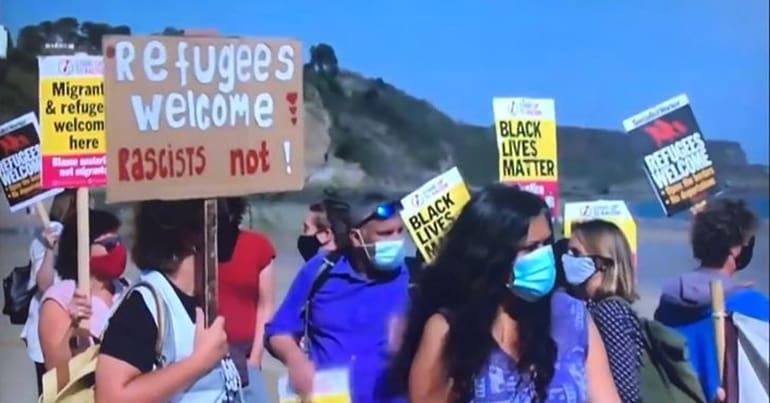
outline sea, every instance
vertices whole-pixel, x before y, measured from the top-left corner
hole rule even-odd
[[[629,208],[633,216],[637,218],[643,218],[652,219],[665,217],[665,213],[658,200],[649,200],[647,201],[642,201],[629,203]],[[751,197],[745,199],[750,208],[762,219],[770,219],[770,197]],[[690,217],[689,213],[682,213],[670,218],[688,220]]]

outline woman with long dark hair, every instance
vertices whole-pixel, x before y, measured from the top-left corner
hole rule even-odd
[[[441,402],[585,402],[614,403],[619,401],[611,376],[602,340],[581,302],[561,292],[553,292],[556,273],[552,248],[553,236],[546,205],[538,196],[512,187],[493,185],[483,189],[472,197],[445,238],[439,254],[425,271],[419,285],[420,291],[410,310],[403,343],[392,367],[396,393],[406,391],[411,401],[424,403]]]

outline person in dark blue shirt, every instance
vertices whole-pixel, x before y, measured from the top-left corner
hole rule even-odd
[[[700,380],[705,396],[709,402],[714,399],[720,386],[712,317],[710,281],[721,280],[724,292],[726,310],[730,313],[735,312],[763,321],[768,321],[770,303],[767,296],[752,288],[751,284],[739,282],[734,275],[750,265],[753,255],[755,236],[759,223],[755,214],[741,201],[723,199],[710,202],[694,219],[691,235],[693,255],[701,264],[697,269],[683,274],[665,283],[655,315],[655,319],[676,330],[686,338],[689,359]]]
[[[393,202],[383,202],[381,198],[370,198],[362,203],[351,205],[350,228],[345,244],[337,240],[338,249],[327,254],[317,254],[300,269],[272,320],[266,325],[265,344],[268,351],[287,366],[290,384],[301,397],[308,399],[312,393],[314,373],[318,370],[344,367],[349,370],[352,403],[401,402],[407,401],[399,396],[393,397],[386,389],[387,360],[398,348],[399,328],[408,300],[408,271],[404,263],[404,251],[403,226],[398,214],[401,205]]]

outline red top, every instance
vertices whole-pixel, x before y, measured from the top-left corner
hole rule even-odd
[[[225,330],[230,342],[252,342],[255,334],[257,304],[259,296],[259,275],[271,262],[276,254],[274,247],[267,237],[259,233],[248,231],[240,231],[230,261],[219,264],[218,281],[218,311],[225,319]]]

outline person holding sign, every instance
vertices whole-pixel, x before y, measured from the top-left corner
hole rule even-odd
[[[658,307],[655,313],[655,319],[677,330],[687,341],[688,357],[700,380],[704,394],[709,401],[714,400],[719,386],[715,340],[712,319],[710,281],[720,280],[723,286],[725,307],[728,312],[736,312],[752,318],[767,322],[770,315],[770,302],[767,296],[752,288],[752,284],[739,282],[735,277],[737,272],[748,267],[753,257],[755,234],[759,225],[757,217],[742,200],[717,199],[709,202],[694,218],[691,233],[692,253],[700,263],[700,267],[668,281],[664,284]]]
[[[590,402],[613,403],[620,402],[611,376],[603,343],[594,323],[581,302],[562,292],[554,292],[556,272],[552,248],[553,234],[545,201],[535,194],[502,184],[495,184],[482,189],[472,196],[445,237],[439,253],[424,274],[419,286],[422,293],[412,303],[402,346],[392,368],[394,392],[407,391],[412,402]]]
[[[384,376],[389,355],[396,349],[398,320],[403,313],[408,299],[408,271],[404,264],[403,226],[399,215],[400,205],[395,202],[383,202],[382,198],[373,196],[358,205],[352,205],[350,226],[344,243],[337,239],[338,249],[326,255],[318,254],[307,262],[299,271],[274,317],[266,327],[265,343],[269,351],[287,366],[289,384],[300,398],[321,401],[313,384],[327,370],[345,369],[349,373],[350,389],[347,393],[352,403],[387,402],[403,402],[404,398],[385,396]]]
[[[132,250],[133,260],[141,270],[140,281],[150,285],[154,292],[144,288],[130,294],[114,313],[106,330],[96,365],[95,386],[96,401],[113,403],[126,402],[241,402],[240,377],[231,359],[227,358],[228,347],[223,318],[218,317],[206,327],[203,312],[194,296],[195,282],[195,253],[204,243],[203,204],[201,200],[167,201],[154,201],[139,202],[135,216],[135,243]]]
[[[609,221],[597,220],[576,223],[572,228],[568,246],[568,252],[561,256],[563,270],[569,291],[578,298],[587,301],[587,307],[601,335],[607,350],[610,368],[623,403],[636,403],[640,401],[640,371],[642,363],[643,339],[639,322],[630,305],[639,298],[636,292],[634,269],[631,248],[619,227]]]
[[[42,394],[42,377],[45,372],[44,360],[38,333],[40,304],[43,295],[49,287],[59,280],[54,267],[56,245],[63,229],[63,223],[68,221],[75,213],[75,191],[65,191],[54,196],[49,212],[50,223],[48,228],[41,229],[38,235],[32,241],[29,248],[31,272],[28,289],[36,289],[36,293],[30,300],[27,320],[20,336],[25,343],[28,355],[35,364],[38,390],[38,395]]]
[[[89,210],[90,276],[90,298],[77,289],[78,277],[77,252],[77,232],[76,217],[71,217],[65,225],[61,237],[56,265],[57,275],[62,280],[49,287],[41,299],[39,333],[42,350],[47,371],[66,364],[71,358],[91,345],[101,334],[107,322],[111,306],[121,298],[127,284],[121,277],[125,270],[127,261],[126,249],[117,234],[120,224],[118,218],[109,212],[98,210]],[[77,329],[81,320],[89,320],[89,332],[85,334],[78,334]]]
[[[218,310],[225,319],[225,329],[227,334],[230,354],[239,372],[244,389],[244,397],[248,396],[248,402],[267,402],[261,373],[264,329],[266,321],[273,315],[273,262],[276,255],[275,249],[269,239],[262,234],[239,228],[247,206],[244,197],[231,197],[218,200],[218,241],[217,255],[219,262],[218,269]]]

